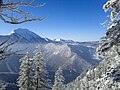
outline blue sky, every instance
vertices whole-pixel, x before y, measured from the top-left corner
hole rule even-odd
[[[29,9],[28,11],[32,11],[34,15],[35,15],[38,17],[47,17],[46,19],[40,22],[35,22],[25,23],[18,25],[12,25],[4,23],[0,20],[0,24],[1,26],[0,30],[1,30],[0,34],[7,34],[12,30],[16,28],[27,28],[43,37],[47,37],[52,39],[59,38],[66,39],[70,39],[78,41],[92,41],[99,40],[100,37],[104,36],[104,35],[106,31],[106,27],[101,26],[100,23],[102,23],[107,19],[107,15],[102,8],[103,4],[108,0],[37,0],[40,2],[45,2],[46,4],[45,6],[40,8],[34,9],[33,10]]]

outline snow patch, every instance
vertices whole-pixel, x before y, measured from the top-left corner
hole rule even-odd
[[[45,39],[46,41],[50,41],[46,38]]]
[[[13,29],[8,35],[10,35],[14,33],[15,33]]]
[[[55,55],[56,55],[60,52],[58,51],[56,52],[52,53]]]
[[[54,39],[54,41],[58,41],[57,42],[61,41],[61,39]]]

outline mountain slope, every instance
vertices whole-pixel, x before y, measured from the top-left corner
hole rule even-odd
[[[86,72],[83,73],[79,76],[72,82],[64,86],[61,90],[120,90],[120,21],[116,21],[118,22],[113,22],[113,24],[108,28],[105,38],[103,38],[97,50],[97,54],[102,58],[104,59],[98,64],[96,68],[90,69]]]
[[[111,54],[110,58],[111,56],[114,58],[110,59],[106,58],[101,62],[100,63],[96,68],[90,69],[86,72],[83,73],[79,76],[72,82],[64,86],[63,89],[60,90],[84,90],[82,89],[87,90],[120,90],[120,63],[119,65],[120,61],[119,58],[120,58],[119,54],[118,56],[117,53],[113,55],[111,52],[110,56]],[[111,51],[114,52],[112,51],[116,52],[114,48],[112,48],[109,52],[110,53]]]
[[[6,35],[2,36],[1,34],[0,38],[1,36],[0,41],[4,40],[2,39],[6,37],[6,39],[10,37],[11,37],[11,41],[19,40],[18,43],[47,43],[48,41],[44,38],[43,38],[31,31],[27,29],[17,28],[19,29],[15,29],[10,32],[9,35]]]
[[[17,49],[22,50],[26,48],[28,48],[24,51],[20,53],[24,53],[29,52],[32,57],[34,55],[33,51],[35,50],[36,45],[40,44],[42,49],[43,49],[43,53],[44,57],[46,60],[47,65],[50,75],[50,79],[51,77],[53,81],[55,71],[57,70],[59,66],[61,66],[65,74],[66,82],[67,83],[71,81],[76,78],[79,74],[85,70],[94,66],[99,63],[99,61],[96,57],[95,55],[96,47],[98,46],[98,42],[77,42],[70,40],[62,40],[62,42],[57,42],[53,40],[51,40],[47,38],[43,38],[36,34],[30,31],[31,30],[23,29],[19,28],[14,30],[8,35],[0,36],[0,42],[2,42],[10,37],[12,38],[8,41],[10,42],[14,42],[13,41],[19,40],[18,42],[11,46],[12,50],[16,51]],[[0,69],[0,73],[18,73],[19,71],[19,64],[20,66],[19,59],[23,56],[21,56],[15,55],[11,56],[5,60],[1,62],[0,61],[1,67],[4,66],[4,69]]]

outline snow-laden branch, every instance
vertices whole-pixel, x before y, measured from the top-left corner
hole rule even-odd
[[[34,4],[38,2],[37,0],[0,0],[0,19],[6,23],[13,24],[20,24],[26,22],[37,21],[41,21],[45,18],[37,18],[33,16],[31,12],[27,12],[23,10],[24,6],[26,9],[26,7],[30,7],[34,8],[41,7],[45,5],[45,3],[41,4]]]
[[[111,10],[111,14],[110,17],[112,21],[113,21],[118,18],[116,17],[119,15],[120,9],[120,0],[108,0],[104,6],[103,7],[104,10],[107,11]]]
[[[11,46],[18,42],[19,42],[20,39],[16,40],[11,42],[12,36],[10,37],[6,40],[1,43],[0,44],[0,60],[3,60],[12,55],[25,55],[20,53],[24,51],[27,49],[27,48],[20,50],[13,51],[11,47],[10,49]]]

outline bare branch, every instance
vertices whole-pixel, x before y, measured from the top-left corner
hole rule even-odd
[[[6,23],[13,24],[20,24],[26,22],[37,21],[41,21],[45,18],[37,18],[32,16],[32,14],[27,12],[23,10],[23,7],[30,7],[34,8],[41,7],[45,5],[45,3],[41,4],[36,4],[38,5],[35,4],[37,0],[3,0],[5,1],[1,0],[0,1],[0,19]]]
[[[9,47],[13,45],[18,42],[19,42],[20,39],[17,40],[12,42],[10,41],[12,38],[12,36],[10,37],[6,40],[0,44],[0,60],[3,60],[12,55],[23,55],[25,54],[21,54],[21,52],[26,50],[27,48],[20,50],[13,51],[12,48]]]

